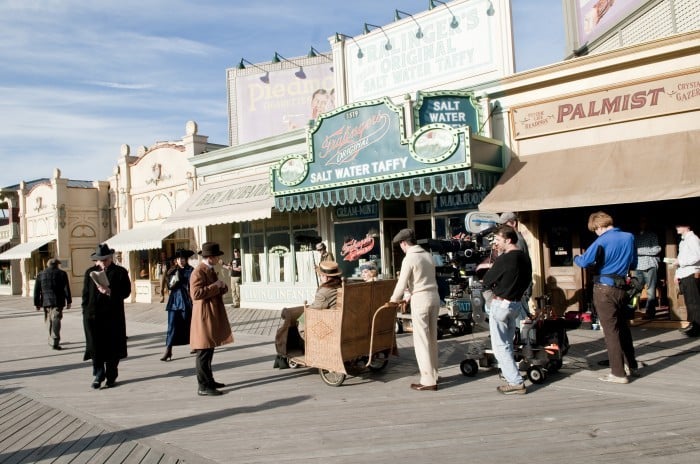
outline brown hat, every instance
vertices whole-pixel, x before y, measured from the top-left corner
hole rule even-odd
[[[203,257],[220,256],[224,254],[224,252],[220,250],[219,244],[214,242],[206,242],[202,244],[202,250],[197,253]]]
[[[57,258],[53,258],[49,260],[48,263],[49,266],[57,266],[61,264],[61,261]]]
[[[106,242],[98,245],[95,252],[91,256],[92,261],[102,260],[113,255],[115,251],[114,249],[110,249]]]
[[[316,269],[317,274],[321,275],[332,276],[338,276],[342,275],[342,271],[339,270],[339,264],[333,261],[322,261]]]
[[[195,254],[194,253],[194,252],[190,250],[182,249],[177,249],[171,259],[184,258],[188,258]]]
[[[391,242],[395,244],[405,241],[415,242],[415,234],[414,229],[406,228],[399,231],[395,236]]]

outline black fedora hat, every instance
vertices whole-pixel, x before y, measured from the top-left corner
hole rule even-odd
[[[91,261],[102,260],[106,258],[111,257],[115,253],[115,249],[110,249],[106,242],[98,245],[95,252],[91,256]]]
[[[203,257],[220,256],[224,254],[224,252],[220,250],[219,244],[215,242],[206,242],[202,244],[202,249],[197,253]]]
[[[177,249],[171,259],[184,258],[188,258],[194,255],[194,251],[189,250],[185,249]]]

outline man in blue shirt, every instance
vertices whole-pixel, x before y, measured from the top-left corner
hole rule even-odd
[[[604,334],[611,371],[608,375],[600,378],[601,381],[623,384],[629,383],[625,369],[625,360],[632,376],[636,376],[638,367],[635,355],[629,323],[623,312],[626,305],[626,293],[623,287],[629,271],[637,266],[637,255],[634,236],[613,226],[613,218],[601,210],[590,215],[587,228],[599,236],[589,247],[583,255],[574,257],[574,263],[581,268],[593,267],[595,271],[593,294],[593,300]]]

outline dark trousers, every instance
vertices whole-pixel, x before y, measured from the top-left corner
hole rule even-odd
[[[115,381],[118,376],[118,370],[119,360],[111,360],[107,361],[92,359],[93,369],[93,374],[95,378],[101,382],[105,380],[110,383]]]
[[[687,320],[700,328],[700,279],[696,278],[692,274],[684,278],[680,279],[679,283],[680,289],[683,295],[687,312]]]
[[[604,333],[604,337],[608,353],[611,371],[613,375],[620,377],[627,376],[624,367],[626,361],[629,369],[638,369],[629,323],[624,314],[625,300],[625,291],[618,288],[601,284],[595,284],[593,288],[593,301]]]
[[[214,388],[214,381],[212,369],[212,362],[214,351],[214,347],[209,349],[201,349],[197,350],[196,359],[196,372],[199,388]]]

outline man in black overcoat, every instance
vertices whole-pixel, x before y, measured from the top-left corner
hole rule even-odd
[[[131,294],[131,283],[127,270],[113,262],[114,251],[106,244],[100,244],[90,258],[96,263],[85,272],[82,296],[83,322],[86,340],[85,360],[92,360],[94,380],[91,385],[93,389],[100,389],[103,381],[106,381],[106,387],[114,387],[117,378],[119,360],[127,357],[124,299]]]

